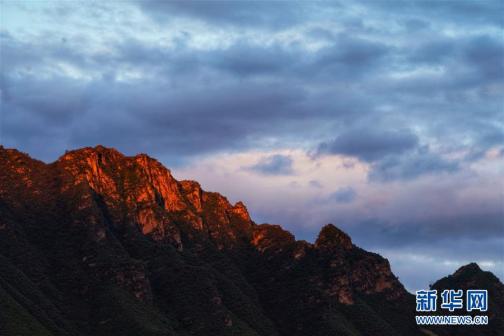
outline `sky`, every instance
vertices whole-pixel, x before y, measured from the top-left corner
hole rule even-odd
[[[219,191],[233,202],[244,200],[254,221],[281,224],[299,239],[314,241],[323,224],[333,223],[351,235],[355,244],[389,258],[392,269],[409,290],[427,288],[430,283],[473,261],[504,280],[504,44],[503,33],[504,3],[500,1],[365,1],[318,2],[214,1],[197,2],[175,1],[0,1],[0,144],[30,153],[31,157],[54,162],[65,150],[100,144],[120,150],[126,154],[146,153],[165,164],[177,179],[197,179],[206,190]]]

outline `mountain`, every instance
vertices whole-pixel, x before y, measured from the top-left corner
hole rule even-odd
[[[504,334],[504,286],[497,277],[490,272],[483,271],[475,262],[461,267],[453,274],[443,278],[434,283],[430,288],[437,289],[439,293],[446,289],[461,289],[465,291],[468,289],[486,289],[488,292],[488,311],[484,313],[477,311],[470,315],[488,315],[489,319],[489,326],[453,326],[449,328],[445,328],[435,327],[431,329],[439,335],[484,336],[496,336]]]
[[[277,225],[257,224],[252,221],[243,202],[232,204],[221,194],[204,191],[196,181],[177,181],[165,167],[145,154],[128,157],[113,149],[100,146],[67,152],[55,162],[46,164],[18,151],[0,146],[0,335],[175,335],[295,335],[424,335],[415,323],[415,300],[394,275],[387,260],[377,254],[366,251],[354,245],[349,236],[331,224],[324,226],[314,244],[296,240],[292,234]]]

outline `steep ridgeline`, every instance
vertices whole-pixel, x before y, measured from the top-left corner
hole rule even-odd
[[[324,226],[315,244],[295,240],[290,233],[275,225],[253,223],[243,203],[232,205],[221,194],[203,191],[196,181],[176,181],[169,171],[157,161],[143,154],[131,157],[101,146],[68,152],[54,163],[46,164],[17,151],[0,147],[0,335],[290,335],[417,335],[421,332],[414,325],[414,300],[392,273],[387,259],[356,247],[347,235],[332,225]]]

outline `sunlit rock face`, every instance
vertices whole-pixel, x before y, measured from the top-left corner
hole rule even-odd
[[[95,194],[98,201],[106,207],[108,215],[114,226],[121,226],[126,222],[138,225],[143,234],[151,236],[154,240],[166,240],[176,245],[179,250],[183,248],[182,237],[179,226],[174,224],[179,220],[187,230],[186,234],[190,237],[196,235],[207,236],[221,248],[232,245],[238,240],[247,240],[252,222],[245,206],[240,202],[233,206],[221,194],[204,192],[198,183],[193,181],[176,181],[170,172],[156,160],[144,154],[140,154],[134,157],[126,157],[115,150],[99,146],[68,152],[55,163],[58,168],[71,174],[74,178],[74,185],[86,183]]]
[[[158,162],[143,154],[132,157],[126,157],[115,150],[99,146],[95,148],[87,148],[66,153],[55,163],[58,168],[70,173],[74,178],[74,184],[87,183],[95,194],[95,198],[98,204],[105,208],[108,218],[114,227],[118,227],[127,223],[138,225],[143,233],[151,236],[155,239],[169,239],[181,249],[182,245],[179,231],[173,224],[167,213],[185,211],[187,207],[178,183],[172,176],[169,170],[165,168]]]
[[[32,159],[26,154],[0,147],[0,312],[6,311],[13,316],[23,315],[40,334],[55,335],[300,335],[420,335],[414,323],[414,301],[391,271],[387,260],[376,254],[365,251],[354,245],[349,236],[332,224],[323,227],[315,243],[297,241],[293,235],[278,225],[254,223],[242,201],[233,205],[219,193],[204,191],[196,181],[177,181],[160,162],[144,154],[128,157],[113,149],[99,146],[67,152],[55,162],[48,164]],[[0,334],[24,334],[18,329],[3,330],[5,324],[0,324]],[[25,296],[34,308],[24,312],[25,302],[18,302]],[[24,296],[14,295],[12,288]]]

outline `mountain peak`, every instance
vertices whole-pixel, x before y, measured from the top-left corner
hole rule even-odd
[[[341,248],[347,250],[351,249],[353,245],[350,237],[345,233],[332,224],[326,224],[321,230],[315,243],[315,248],[330,248],[328,249],[337,248]]]
[[[0,145],[0,153],[4,153],[6,157],[7,156],[24,157],[25,157],[31,160],[33,160],[29,155],[29,154],[18,150],[13,148],[7,148],[2,145]]]
[[[478,264],[473,262],[463,266],[456,270],[454,273],[443,278],[434,283],[431,287],[436,289],[457,288],[465,289],[472,288],[483,288],[500,292],[497,294],[504,303],[504,286],[496,276],[492,273],[481,269]]]
[[[473,274],[481,272],[483,272],[477,263],[473,262],[466,265],[460,267],[460,268],[452,275],[456,277],[459,276]]]
[[[69,161],[80,158],[96,157],[100,159],[104,157],[117,158],[124,158],[123,154],[114,148],[110,147],[106,147],[101,145],[98,145],[94,147],[85,147],[77,149],[71,150],[66,151],[57,161],[58,162]]]

